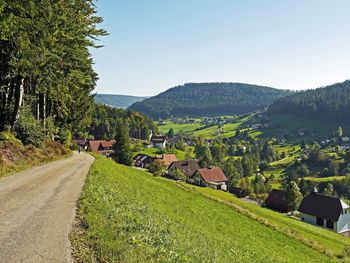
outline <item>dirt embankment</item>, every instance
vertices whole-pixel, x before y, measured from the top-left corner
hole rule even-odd
[[[48,141],[44,143],[41,148],[37,148],[32,145],[25,146],[18,140],[13,138],[6,140],[0,138],[0,177],[15,172],[32,167],[33,166],[51,161],[64,157],[71,154],[71,151],[66,149],[63,145],[57,142]]]

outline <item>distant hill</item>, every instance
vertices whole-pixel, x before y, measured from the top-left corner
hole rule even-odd
[[[284,90],[280,90],[268,87],[239,83],[190,83],[172,88],[158,95],[145,100],[141,102],[137,102],[130,106],[130,109],[137,111],[150,116],[155,119],[166,118],[173,116],[179,117],[186,116],[192,117],[243,114],[263,109],[271,104],[275,100],[290,93]]]
[[[350,119],[349,115],[350,111],[350,80],[317,89],[298,92],[286,97],[281,98],[273,103],[268,109],[268,113],[273,113],[289,115],[327,122],[350,124]]]
[[[96,93],[95,98],[96,103],[103,104],[118,108],[127,108],[134,103],[137,102],[141,101],[147,98],[148,97],[142,97],[125,95],[121,95],[103,94],[97,94]]]

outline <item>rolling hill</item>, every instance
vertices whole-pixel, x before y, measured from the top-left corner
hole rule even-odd
[[[289,91],[275,89],[268,87],[239,83],[189,83],[184,85],[172,88],[156,96],[146,99],[141,102],[137,102],[131,105],[130,109],[137,111],[150,116],[155,119],[163,118],[164,119],[172,116],[181,117],[185,116],[194,117],[208,116],[229,115],[238,115],[264,109],[277,99],[289,94]]]
[[[155,176],[137,169],[120,165],[101,156],[96,156],[96,160],[89,173],[79,204],[78,217],[79,221],[71,236],[73,247],[73,254],[78,262],[340,262],[345,256],[344,251],[350,244],[349,239],[335,233],[299,221],[284,215],[238,199],[231,194],[207,188],[198,187]]]
[[[136,102],[142,101],[148,97],[142,97],[125,95],[121,95],[103,94],[96,94],[95,97],[95,102],[101,104],[103,104],[118,108],[127,108],[131,105]]]
[[[331,122],[350,125],[350,120],[349,116],[350,108],[350,80],[347,81],[316,89],[297,92],[289,96],[284,97],[274,101],[268,110],[268,113],[291,115],[308,119],[316,120],[327,123]]]

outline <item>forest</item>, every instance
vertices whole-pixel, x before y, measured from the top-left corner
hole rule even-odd
[[[275,101],[269,108],[268,112],[282,114],[290,114],[306,118],[315,119],[327,122],[336,122],[342,124],[350,124],[349,112],[350,110],[350,81],[348,80],[341,83],[337,83],[329,86],[313,90],[301,91]]]
[[[137,102],[130,106],[130,109],[143,113],[155,119],[165,119],[173,116],[176,117],[191,116],[189,117],[206,116],[237,115],[252,112],[258,110],[262,110],[270,105],[273,101],[290,93],[288,91],[275,89],[261,86],[238,83],[189,83],[184,85],[172,88],[154,97],[145,100],[141,102]]]
[[[119,109],[115,108],[105,105],[99,104],[95,104],[91,113],[91,122],[88,134],[93,136],[95,140],[96,139],[110,139],[116,137],[116,132],[119,120],[123,122],[122,123],[128,127],[129,137],[136,139],[148,140],[150,135],[152,131],[157,132],[157,127],[155,123],[154,123],[152,119],[137,112],[133,112],[129,110]]]
[[[62,1],[38,0],[1,0],[0,5],[0,131],[8,130],[16,133],[20,139],[25,141],[29,135],[33,138],[29,143],[37,144],[40,139],[45,136],[52,139],[57,137],[62,138],[86,130],[89,125],[89,113],[93,104],[93,97],[91,93],[95,86],[97,75],[94,71],[90,48],[98,48],[97,41],[99,37],[106,35],[106,31],[97,27],[103,19],[97,16],[94,1],[90,0]]]

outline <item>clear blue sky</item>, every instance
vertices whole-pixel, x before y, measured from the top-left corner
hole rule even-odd
[[[99,15],[105,19],[102,26],[111,34],[100,41],[105,47],[92,51],[95,63],[95,68],[99,76],[96,92],[103,93],[140,95],[155,95],[173,86],[189,82],[240,82],[270,86],[277,88],[296,89],[315,88],[350,78],[350,0],[223,0],[98,0],[97,5]]]

